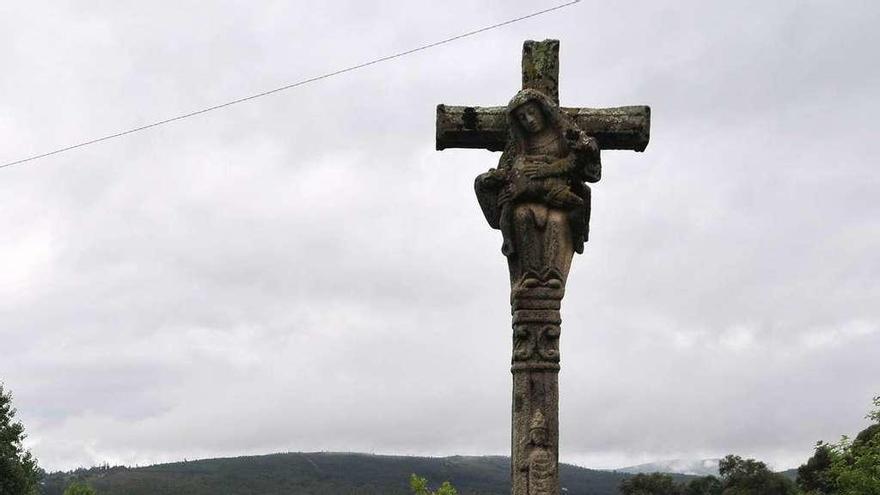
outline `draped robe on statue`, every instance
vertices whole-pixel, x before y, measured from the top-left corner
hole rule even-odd
[[[513,98],[507,108],[509,135],[507,146],[497,167],[477,177],[475,187],[479,203],[491,227],[501,230],[503,237],[502,252],[508,259],[512,287],[532,285],[539,281],[562,286],[566,279],[574,252],[581,253],[588,237],[590,209],[590,189],[584,182],[597,182],[602,176],[598,145],[563,114],[555,103],[542,93],[533,89],[523,89]],[[513,112],[531,102],[540,108],[547,130],[539,139],[518,121]]]

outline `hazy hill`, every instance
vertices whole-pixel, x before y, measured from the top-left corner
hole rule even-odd
[[[67,473],[52,473],[45,479],[43,494],[48,495],[62,495],[64,489],[71,481],[79,479],[87,481],[102,495],[331,495],[409,495],[408,480],[411,473],[416,473],[429,479],[434,486],[445,480],[451,481],[462,495],[506,495],[510,494],[509,473],[509,458],[500,456],[428,458],[342,453],[287,453],[259,456],[199,460],[136,468],[118,467],[101,467]],[[573,495],[616,495],[619,482],[630,475],[622,473],[586,469],[570,465],[562,465],[560,474],[565,493]]]
[[[661,472],[666,473],[675,473],[700,476],[718,476],[719,459],[702,459],[698,460],[690,459],[679,459],[660,461],[632,466],[625,467],[616,469],[616,471],[631,474]]]
[[[616,472],[630,474],[649,473],[658,472],[672,474],[680,474],[694,476],[708,476],[710,475],[718,477],[719,459],[676,459],[672,460],[661,461],[625,467],[615,469]],[[779,471],[779,473],[794,481],[797,476],[797,468]]]

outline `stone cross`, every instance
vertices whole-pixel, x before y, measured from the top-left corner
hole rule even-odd
[[[436,148],[478,148],[503,152],[497,167],[477,177],[475,184],[478,202],[490,226],[502,232],[502,252],[507,258],[510,276],[513,337],[512,365],[513,383],[512,412],[511,475],[513,495],[559,495],[558,375],[559,366],[560,306],[574,252],[581,253],[588,236],[591,194],[586,182],[597,182],[601,175],[600,149],[644,150],[649,142],[650,108],[644,105],[602,109],[558,107],[558,40],[525,41],[522,58],[522,88],[506,107],[437,106]]]

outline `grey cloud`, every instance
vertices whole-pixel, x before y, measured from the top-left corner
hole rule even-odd
[[[5,344],[0,375],[13,392],[36,454],[49,470],[106,461],[131,463],[288,450],[350,450],[440,455],[506,453],[509,439],[509,315],[506,272],[498,233],[487,228],[472,195],[473,176],[495,164],[498,154],[467,150],[433,151],[435,104],[503,105],[518,87],[521,40],[557,37],[562,40],[562,100],[565,105],[606,106],[649,103],[653,107],[652,141],[646,153],[605,152],[603,181],[595,186],[591,244],[576,261],[564,307],[561,417],[563,458],[599,468],[667,458],[747,453],[787,468],[807,457],[814,442],[857,431],[876,387],[877,310],[878,186],[870,146],[876,133],[877,67],[867,62],[879,10],[865,3],[846,10],[823,2],[737,5],[643,2],[623,6],[584,1],[570,10],[186,121],[3,171],[0,250],[7,265],[0,275],[0,338]],[[487,4],[237,4],[136,6],[116,3],[75,10],[44,4],[0,16],[3,66],[14,68],[0,83],[5,96],[0,113],[3,160],[256,92],[536,9],[527,2]],[[33,26],[42,17],[51,36]]]

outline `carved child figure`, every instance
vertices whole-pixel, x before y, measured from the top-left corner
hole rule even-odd
[[[575,166],[573,154],[567,152],[567,146],[561,142],[562,136],[548,125],[543,110],[535,100],[529,100],[513,109],[513,117],[525,132],[525,153],[518,155],[512,163],[508,185],[505,189],[509,197],[526,198],[541,201],[552,207],[568,209],[578,208],[584,206],[584,200],[572,191],[569,176]]]

